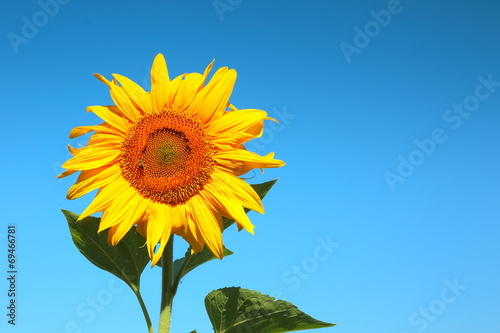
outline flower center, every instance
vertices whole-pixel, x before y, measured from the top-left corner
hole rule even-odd
[[[201,191],[206,183],[210,181],[214,163],[212,157],[214,150],[200,122],[188,115],[169,110],[158,114],[147,115],[138,121],[128,133],[123,143],[120,163],[123,177],[144,197],[154,201],[174,206],[182,204]]]

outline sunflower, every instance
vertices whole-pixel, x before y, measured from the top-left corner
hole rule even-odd
[[[255,168],[272,168],[284,166],[284,162],[274,159],[274,153],[262,156],[245,149],[244,143],[262,135],[264,119],[272,120],[265,111],[253,109],[237,109],[228,102],[236,79],[236,71],[226,67],[218,69],[206,85],[206,80],[214,62],[209,64],[203,74],[195,73],[185,74],[170,80],[163,55],[157,54],[151,70],[151,91],[147,92],[134,82],[123,76],[114,73],[112,82],[98,74],[94,75],[109,87],[111,97],[115,104],[110,106],[91,106],[86,109],[104,120],[100,125],[75,127],[70,133],[71,139],[94,131],[85,147],[68,149],[73,157],[62,165],[66,170],[59,178],[81,171],[76,182],[68,191],[67,199],[75,199],[96,189],[98,194],[80,216],[80,219],[102,211],[99,232],[109,228],[108,243],[115,246],[134,225],[145,236],[148,250],[153,266],[158,262],[171,235],[175,234],[184,238],[191,246],[193,252],[199,252],[206,246],[218,259],[223,257],[222,217],[233,219],[237,224],[239,230],[244,229],[253,234],[253,227],[243,208],[263,213],[262,202],[252,187],[239,177]]]

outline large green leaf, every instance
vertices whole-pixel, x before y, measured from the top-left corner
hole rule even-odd
[[[67,220],[72,238],[74,243],[80,252],[91,262],[98,267],[113,274],[125,282],[134,290],[138,290],[140,283],[140,275],[149,261],[149,258],[145,244],[145,239],[132,228],[116,246],[110,246],[107,242],[107,230],[98,233],[100,218],[88,217],[77,222],[79,215],[67,210],[62,210]]]
[[[268,296],[252,290],[244,289],[237,287],[232,287],[215,290],[209,293],[205,299],[205,305],[215,332],[220,333],[279,333],[335,326],[333,324],[320,321],[313,318],[301,311],[291,303]]]
[[[277,181],[277,179],[259,184],[255,184],[251,185],[251,186],[259,196],[262,200],[264,198]],[[223,218],[223,228],[225,229],[232,225],[235,221],[231,219],[227,218]],[[245,209],[246,212],[250,211],[248,210],[250,209]]]

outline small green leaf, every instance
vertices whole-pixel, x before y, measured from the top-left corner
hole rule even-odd
[[[178,278],[179,279],[186,275],[189,272],[195,268],[207,262],[217,258],[212,253],[206,246],[202,251],[192,254],[189,258],[187,265],[186,265]],[[185,257],[175,260],[173,264],[174,270],[174,275],[176,278],[178,274],[187,257]],[[234,253],[228,249],[224,245],[223,252],[224,257],[228,256]]]
[[[261,199],[263,199],[274,185],[277,181],[277,179],[275,179],[270,181],[259,184],[254,184],[250,186],[254,189]]]
[[[237,287],[233,287],[215,290],[209,293],[205,299],[205,305],[215,332],[219,333],[279,333],[335,326],[333,324],[320,321],[313,318],[301,311],[291,303],[268,296],[252,290],[244,289]]]
[[[110,246],[107,242],[107,230],[98,233],[100,218],[88,217],[77,222],[79,215],[67,210],[62,210],[67,220],[72,238],[74,243],[80,252],[91,262],[98,267],[113,274],[125,282],[135,291],[139,289],[140,281],[140,275],[149,261],[149,257],[145,245],[145,239],[132,228],[116,246]]]
[[[259,196],[262,200],[264,198],[277,181],[277,179],[259,184],[255,184],[251,185],[251,186]],[[223,217],[223,229],[225,229],[232,225],[235,221],[231,219]],[[247,212],[250,210],[246,208],[245,207],[245,211]]]

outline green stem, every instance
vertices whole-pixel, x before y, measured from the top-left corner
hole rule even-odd
[[[139,290],[134,288],[133,291],[137,298],[140,304],[145,319],[148,327],[148,332],[150,333],[154,333],[154,331],[153,326],[146,307],[142,297]]]
[[[184,261],[177,274],[174,278],[174,281],[172,287],[172,291],[173,295],[175,295],[177,291],[178,286],[180,282],[180,279],[184,276],[184,272],[189,263],[191,256],[191,247],[189,247],[185,255],[184,260]]]
[[[162,257],[162,286],[161,307],[160,312],[159,333],[170,333],[170,328],[172,307],[172,303],[175,292],[172,290],[173,282],[173,234],[169,240],[164,250]]]

